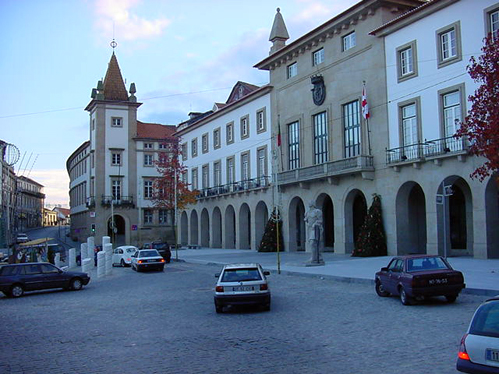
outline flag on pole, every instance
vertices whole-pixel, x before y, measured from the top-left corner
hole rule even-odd
[[[280,119],[278,116],[278,127],[277,142],[277,146],[280,147],[281,145],[281,134],[280,123]]]
[[[369,107],[367,101],[367,97],[365,85],[363,86],[362,95],[362,104],[361,102],[362,110],[362,114],[364,119],[368,119],[370,118]]]

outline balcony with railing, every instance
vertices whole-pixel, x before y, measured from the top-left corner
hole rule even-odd
[[[215,197],[232,194],[254,191],[261,189],[268,188],[271,181],[269,176],[262,176],[257,178],[235,182],[219,186],[208,188],[201,189],[197,197],[198,199],[202,199]]]
[[[86,206],[87,208],[91,208],[95,207],[95,197],[91,196],[86,199]]]
[[[386,163],[389,165],[397,165],[405,163],[414,163],[423,162],[429,159],[437,159],[445,157],[468,154],[468,144],[464,138],[447,137],[445,138],[437,139],[400,147],[389,149],[386,150]]]
[[[278,173],[278,183],[282,186],[289,185],[297,183],[308,182],[319,179],[338,177],[345,174],[359,173],[360,174],[367,179],[371,179],[370,173],[374,171],[373,160],[372,156],[361,155],[359,156],[328,162],[322,164],[310,166]]]
[[[133,196],[108,196],[102,195],[101,205],[105,207],[110,207],[112,203],[114,207],[133,208],[135,207]]]

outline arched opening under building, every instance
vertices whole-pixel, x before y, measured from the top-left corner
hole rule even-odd
[[[114,246],[126,245],[126,228],[125,219],[120,215],[116,214],[112,217],[109,218],[107,227],[108,227],[107,231],[107,235],[111,238],[111,242],[112,242]],[[114,230],[113,227],[113,220],[114,222]],[[113,219],[114,216],[114,220]]]
[[[367,203],[364,195],[359,189],[354,189],[348,193],[345,203],[345,253],[351,253],[355,248],[355,244],[359,235],[362,224],[364,223],[367,212]]]
[[[265,227],[269,218],[268,217],[268,209],[265,202],[261,201],[256,205],[255,216],[255,234],[256,246],[257,246],[256,250],[258,250],[260,244],[265,231]]]
[[[289,207],[289,247],[289,251],[305,251],[306,247],[306,235],[304,218],[305,212],[305,207],[303,202],[300,197],[294,197],[291,201]]]
[[[239,217],[239,249],[251,249],[251,215],[250,210],[248,204],[244,203],[240,206]]]
[[[499,258],[499,191],[497,179],[498,175],[493,175],[489,180],[486,187],[485,194],[486,224],[487,255],[487,258]]]
[[[199,245],[198,232],[198,215],[196,210],[191,211],[190,228],[190,245]]]
[[[210,246],[210,229],[209,216],[208,212],[206,208],[204,208],[201,213],[201,246],[209,248]]]
[[[412,181],[403,184],[398,191],[396,199],[396,210],[397,254],[401,255],[410,254],[426,254],[427,250],[426,246],[427,242],[426,209],[425,195],[420,185]]]
[[[324,251],[334,251],[334,243],[335,239],[334,226],[334,208],[333,203],[331,197],[327,194],[323,193],[317,198],[316,207],[322,210],[323,219],[324,235]]]
[[[180,220],[181,220],[180,242],[182,246],[186,246],[188,243],[188,219],[186,211],[182,212]]]
[[[215,207],[212,214],[212,247],[217,248],[221,248],[222,246],[222,216],[219,207]]]
[[[225,222],[224,226],[225,230],[225,248],[230,249],[236,249],[236,243],[235,241],[236,237],[235,233],[236,229],[235,218],[235,212],[233,206],[229,205],[226,209],[225,214]]]

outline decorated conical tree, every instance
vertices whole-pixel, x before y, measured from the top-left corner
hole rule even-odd
[[[387,256],[386,238],[382,219],[381,200],[380,196],[376,194],[373,194],[373,200],[360,231],[352,256],[362,257]]]
[[[276,214],[276,210],[274,210],[271,215],[266,225],[264,233],[260,244],[258,250],[260,252],[277,252],[277,229],[279,229],[279,252],[284,250],[282,230],[282,220],[279,215]]]

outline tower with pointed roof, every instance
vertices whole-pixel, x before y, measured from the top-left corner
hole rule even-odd
[[[289,40],[289,35],[281,13],[280,12],[280,8],[277,8],[277,12],[275,16],[269,39],[273,44],[270,50],[269,54],[272,54],[283,48],[286,44],[286,40]]]

